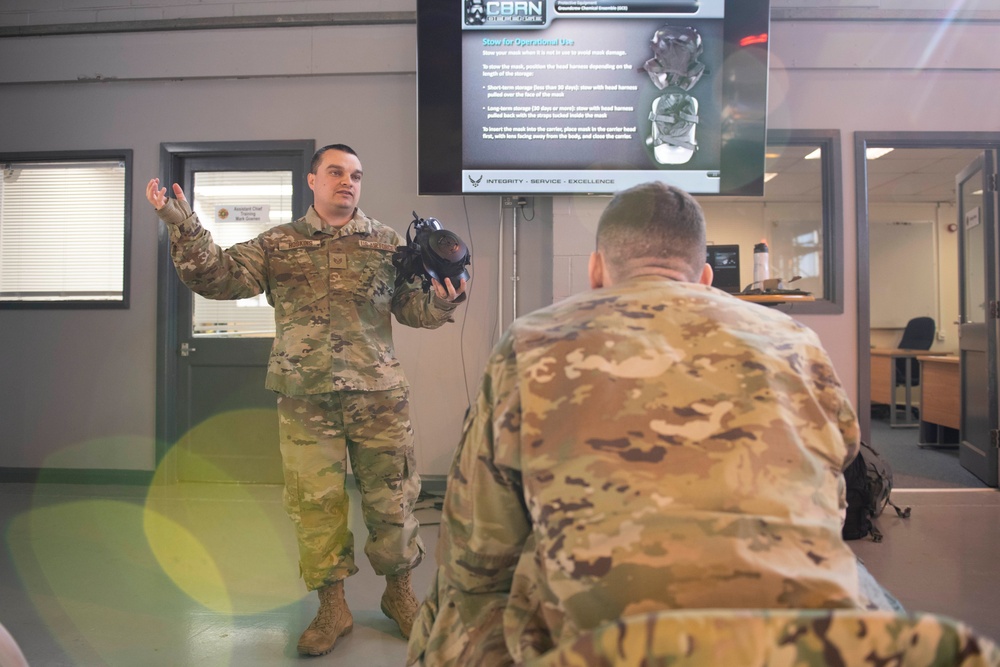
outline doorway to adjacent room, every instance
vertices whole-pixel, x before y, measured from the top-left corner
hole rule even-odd
[[[869,350],[869,354],[859,354],[859,409],[864,436],[889,460],[895,471],[895,486],[903,488],[967,488],[996,486],[996,460],[970,468],[959,442],[963,406],[972,404],[968,397],[963,402],[959,385],[961,359],[960,324],[962,318],[960,250],[964,239],[962,194],[955,178],[972,162],[995,153],[987,149],[1000,144],[1000,135],[987,133],[859,133],[855,135],[859,281],[859,350]],[[933,320],[931,338],[921,343],[914,335],[914,320]],[[997,361],[995,347],[989,364],[984,358],[978,366],[984,377],[992,372],[994,392]],[[985,438],[996,426],[996,410]],[[975,243],[978,252],[986,253],[982,242]],[[978,277],[984,284],[978,293],[985,294],[985,276]]]

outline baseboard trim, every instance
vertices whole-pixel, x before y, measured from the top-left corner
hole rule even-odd
[[[41,483],[111,485],[151,485],[155,471],[99,469],[35,468],[11,467],[0,467],[0,483]],[[422,475],[421,479],[422,491],[427,494],[444,495],[447,483],[447,477],[443,475]],[[353,475],[349,475],[349,484],[354,484]]]
[[[155,471],[100,469],[0,467],[0,483],[25,483],[42,484],[47,483],[70,484],[110,485],[151,485]]]
[[[421,475],[421,487],[423,493],[443,496],[445,492],[447,484],[447,477],[443,475]]]

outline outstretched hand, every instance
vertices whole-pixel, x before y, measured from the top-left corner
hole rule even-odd
[[[168,198],[166,194],[167,191],[165,187],[159,188],[159,178],[154,178],[149,181],[146,188],[146,195],[147,199],[157,211],[165,206]],[[186,201],[186,198],[180,185],[175,182],[172,187],[175,198],[182,201]]]
[[[465,278],[462,278],[457,289],[452,283],[452,279],[445,277],[444,284],[433,278],[431,282],[436,295],[440,298],[450,302],[455,301],[461,295],[465,293],[467,284]]]

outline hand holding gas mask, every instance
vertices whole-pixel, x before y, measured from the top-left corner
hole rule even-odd
[[[451,297],[443,296],[439,290],[435,290],[438,296],[459,303],[465,299],[464,291],[458,292],[462,284],[471,278],[466,267],[471,265],[471,256],[464,242],[454,233],[444,229],[436,218],[421,218],[413,211],[413,217],[406,234],[407,245],[398,247],[392,258],[397,274],[395,283],[396,288],[420,275],[424,292],[428,292],[435,280]]]

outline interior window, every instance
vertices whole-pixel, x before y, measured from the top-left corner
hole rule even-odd
[[[128,307],[128,250],[130,223],[129,191],[131,151],[76,156],[40,155],[0,156],[3,177],[0,186],[0,308]]]
[[[840,199],[840,138],[837,130],[769,130],[765,158],[764,197],[702,197],[700,201],[706,213],[709,243],[717,245],[738,246],[739,286],[746,289],[753,281],[754,247],[762,243],[768,245],[770,277],[780,279],[784,288],[802,290],[812,295],[816,301],[779,306],[797,313],[843,313],[843,279],[840,266],[843,260],[843,227]]]
[[[202,223],[221,247],[228,247],[236,243],[251,239],[274,226],[292,221],[293,172],[289,170],[276,171],[242,171],[194,172],[193,207]],[[207,299],[193,294],[192,332],[195,337],[274,337],[274,313],[263,293],[256,297],[231,301]]]

